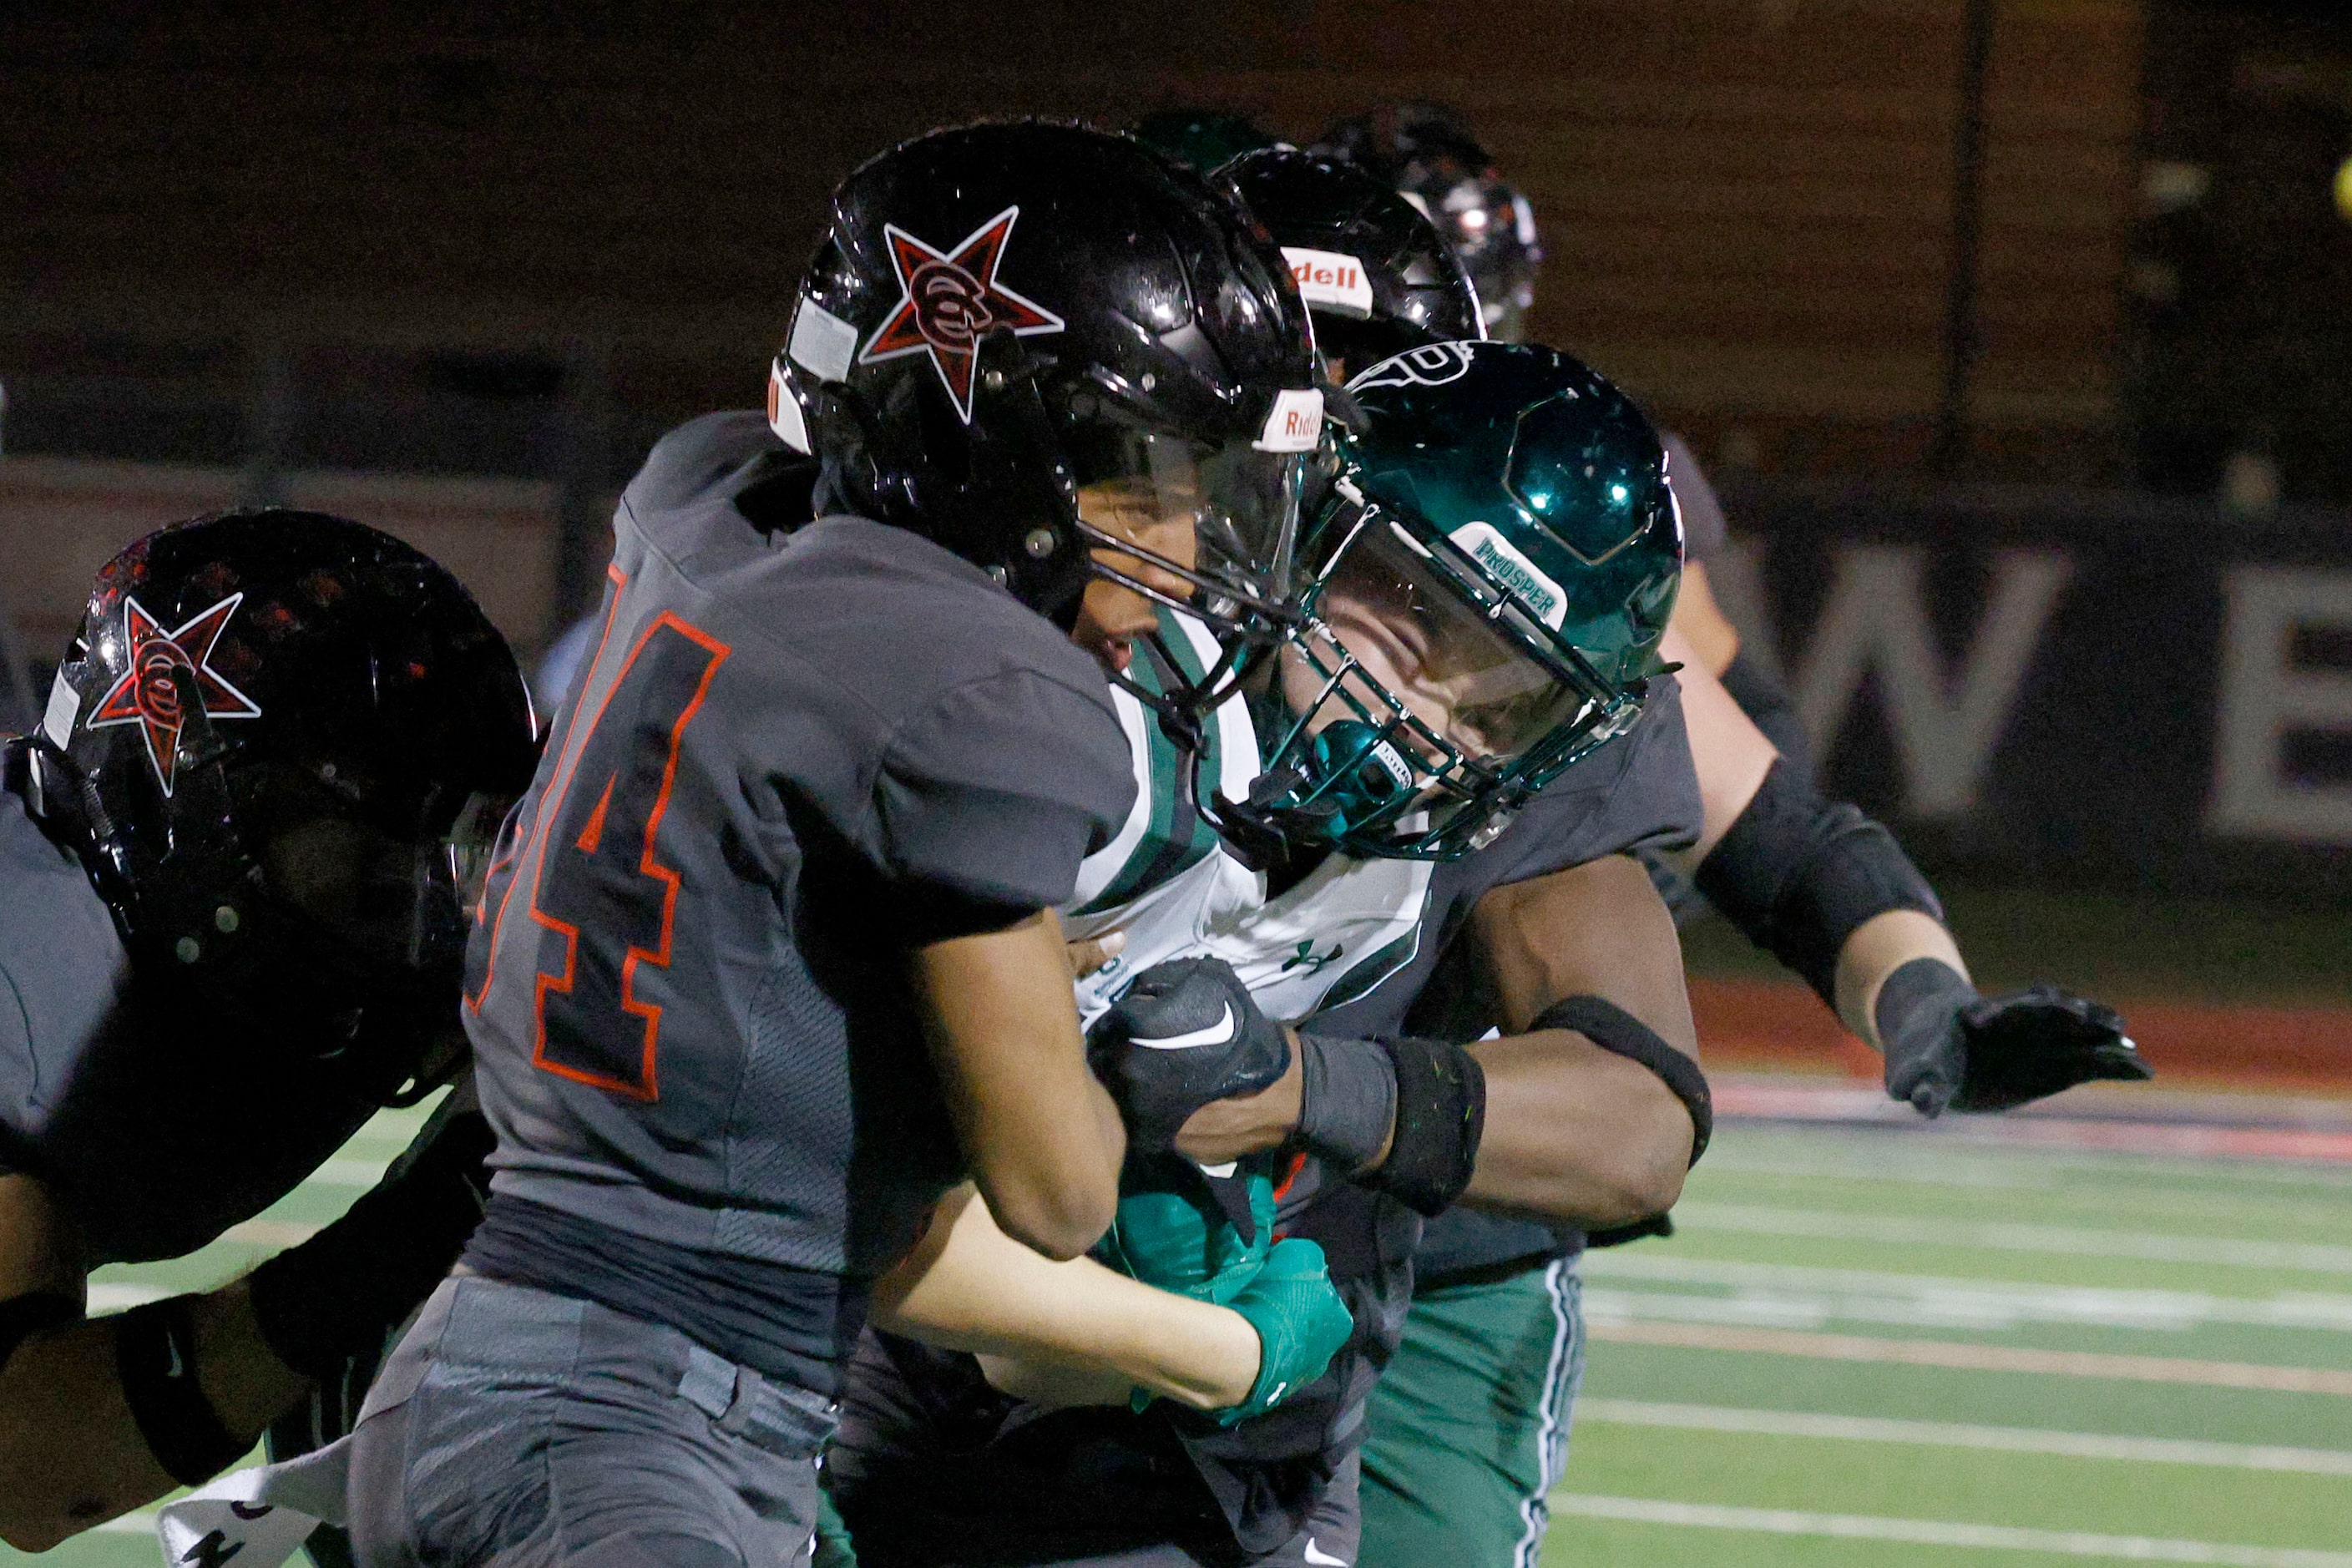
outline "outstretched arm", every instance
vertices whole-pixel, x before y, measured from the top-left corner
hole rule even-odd
[[[1670,632],[1666,657],[1683,659],[1682,695],[1706,809],[1706,830],[1687,859],[1698,886],[1741,931],[1804,977],[1853,1033],[1885,1054],[1887,1091],[1932,1117],[1946,1108],[1997,1110],[2094,1079],[2137,1079],[2150,1076],[2111,1009],[2049,989],[1990,1003],[1976,993],[1934,891],[1888,831],[1853,806],[1823,798],[1805,771],[1789,766],[1725,689]]]
[[[1259,1335],[1239,1312],[1148,1286],[1086,1258],[1052,1261],[1005,1235],[974,1189],[965,1185],[944,1197],[921,1244],[876,1285],[872,1319],[878,1326],[946,1348],[980,1352],[993,1383],[1006,1391],[1053,1404],[1123,1402],[1137,1385],[1204,1411],[1238,1405],[1247,1398],[1260,1369]]]

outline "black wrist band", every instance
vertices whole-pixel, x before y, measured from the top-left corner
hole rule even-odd
[[[1902,1037],[1914,1019],[1928,1017],[1938,1031],[1958,1008],[1979,997],[1974,986],[1942,959],[1922,956],[1907,961],[1892,971],[1882,983],[1871,1011],[1883,1052],[1889,1043]],[[1922,1012],[1933,1005],[1948,1001],[1950,1005]]]
[[[1600,1047],[1647,1067],[1681,1100],[1691,1119],[1693,1132],[1690,1162],[1694,1166],[1710,1142],[1712,1128],[1711,1095],[1702,1070],[1692,1058],[1670,1045],[1647,1026],[1611,1002],[1595,995],[1579,994],[1553,1003],[1530,1023],[1528,1032],[1560,1028],[1578,1032]]]
[[[1470,1183],[1482,1134],[1486,1100],[1483,1070],[1465,1048],[1449,1043],[1405,1037],[1380,1041],[1393,1063],[1397,1101],[1389,1152],[1378,1168],[1358,1175],[1360,1184],[1389,1194],[1417,1212],[1433,1217],[1450,1207]]]
[[[1297,1135],[1316,1153],[1351,1175],[1371,1163],[1389,1141],[1397,1109],[1396,1068],[1388,1051],[1376,1041],[1298,1037],[1301,1063],[1301,1098]]]
[[[182,1295],[133,1309],[114,1318],[117,1369],[129,1408],[144,1440],[164,1471],[183,1486],[201,1485],[245,1454],[252,1444],[229,1434],[202,1388],[198,1378],[191,1296]]]

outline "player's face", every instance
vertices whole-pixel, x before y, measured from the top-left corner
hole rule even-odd
[[[441,844],[414,845],[341,815],[322,815],[289,823],[267,837],[258,855],[269,888],[278,898],[377,963],[399,966],[415,965],[447,944],[452,931],[462,931],[462,912],[448,849]]]
[[[1080,487],[1077,496],[1080,517],[1104,532],[1187,569],[1196,564],[1199,495],[1143,479],[1121,479]],[[1133,639],[1157,628],[1158,606],[1150,598],[1119,582],[1098,578],[1087,584],[1072,637],[1113,673],[1124,673],[1131,663]],[[1192,584],[1144,557],[1098,545],[1090,552],[1097,563],[1181,600],[1192,593]]]
[[[1382,689],[1436,737],[1473,758],[1496,758],[1519,753],[1574,714],[1580,700],[1572,690],[1437,580],[1432,569],[1386,527],[1376,523],[1346,547],[1328,573],[1317,603],[1322,632],[1337,647],[1327,652],[1326,665],[1339,666],[1340,653],[1355,668],[1341,678],[1341,689],[1366,699],[1368,682]],[[1294,711],[1308,710],[1311,733],[1356,712],[1330,689],[1331,669],[1317,670],[1296,645],[1284,649],[1280,671],[1286,698]],[[1435,748],[1408,728],[1397,737],[1438,761]]]

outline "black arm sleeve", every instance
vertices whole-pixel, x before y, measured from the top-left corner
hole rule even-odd
[[[1740,709],[1771,742],[1782,759],[1801,778],[1810,781],[1817,775],[1811,742],[1795,709],[1793,696],[1780,676],[1742,648],[1720,675],[1720,682]]]
[[[1696,870],[1696,885],[1744,935],[1802,976],[1833,1007],[1837,954],[1852,932],[1875,915],[1894,910],[1916,910],[1941,921],[1943,914],[1937,896],[1887,829],[1849,804],[1830,802],[1783,761],[1775,763],[1744,812]]]

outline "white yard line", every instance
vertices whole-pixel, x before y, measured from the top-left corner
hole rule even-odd
[[[1626,1295],[1626,1314],[1799,1323],[1832,1318],[1999,1330],[2031,1321],[2178,1331],[2210,1323],[2352,1333],[2352,1294],[2283,1292],[2265,1297],[2219,1296],[2204,1292],[2065,1286],[1687,1257],[1670,1250],[1612,1249],[1586,1255],[1581,1266],[1589,1281],[1712,1287],[1739,1292],[1727,1298]],[[1606,1290],[1599,1305],[1588,1300],[1588,1310],[1598,1311],[1611,1305]]]
[[[1921,1365],[1976,1372],[2018,1373],[2352,1397],[2352,1371],[2080,1352],[2058,1352],[1961,1342],[1884,1338],[1681,1322],[1616,1322],[1596,1320],[1587,1322],[1591,1341],[1770,1354],[1883,1364]]]
[[[1734,1507],[1559,1492],[1549,1500],[1553,1514],[1633,1522],[1811,1537],[1891,1542],[1928,1546],[1958,1547],[2129,1561],[2217,1565],[2221,1568],[2352,1568],[2352,1552],[2261,1546],[1932,1521]]]
[[[341,1157],[326,1160],[305,1179],[303,1185],[365,1189],[373,1187],[383,1175],[390,1162]]]
[[[2037,1224],[1942,1220],[1828,1211],[1688,1202],[1675,1207],[1675,1221],[1696,1230],[1717,1229],[1752,1234],[1965,1247],[2352,1275],[2352,1247],[2119,1231]]]
[[[1576,1405],[1576,1422],[1954,1447],[2140,1463],[2182,1464],[2233,1469],[2352,1477],[2352,1451],[2252,1445],[1670,1403],[1586,1398]]]
[[[88,1289],[88,1310],[93,1314],[123,1310],[164,1299],[174,1292],[161,1287],[132,1283],[92,1283]]]
[[[2341,1189],[2352,1186],[2352,1171],[2290,1163],[2182,1159],[2116,1152],[2090,1154],[2032,1146],[1995,1153],[1981,1147],[1956,1147],[1931,1135],[1906,1142],[1903,1128],[1874,1132],[1820,1129],[1799,1131],[1730,1125],[1725,1127],[1710,1148],[1704,1171],[1945,1186],[2063,1189],[2072,1172],[2113,1179],[2177,1180],[2189,1189],[2250,1185]]]
[[[157,1525],[157,1514],[152,1510],[142,1510],[124,1515],[92,1527],[93,1532],[145,1534],[153,1537]]]

